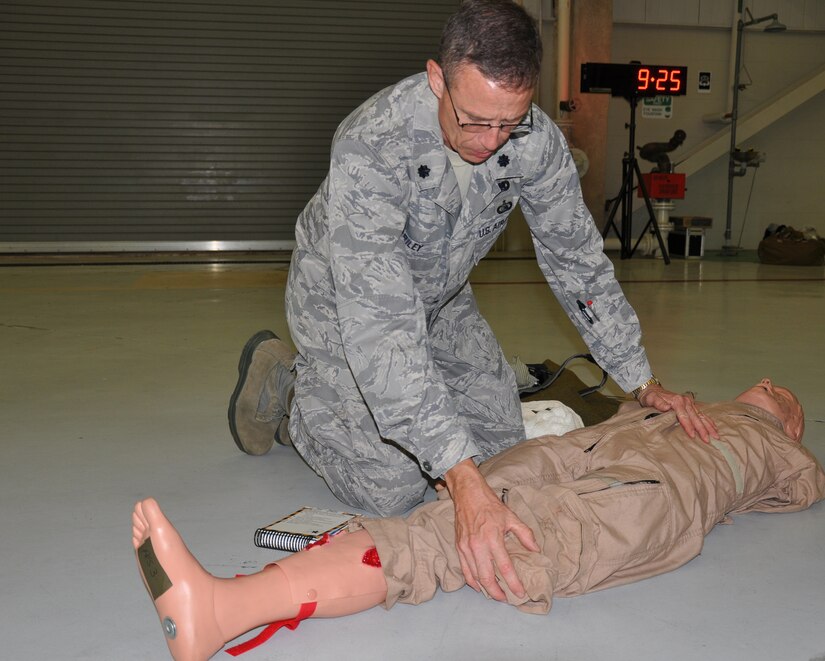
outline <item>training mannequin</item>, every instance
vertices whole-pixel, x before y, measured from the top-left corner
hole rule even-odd
[[[815,458],[799,444],[804,430],[803,412],[793,393],[765,379],[730,402],[700,406],[701,413],[715,416],[721,439],[705,443],[690,440],[673,413],[664,414],[635,405],[599,425],[556,436],[538,437],[506,451],[479,466],[490,486],[531,527],[542,552],[529,552],[515,537],[506,540],[514,565],[509,568],[523,583],[521,594],[510,590],[504,573],[495,576],[500,590],[485,590],[489,597],[510,603],[527,612],[547,613],[555,596],[570,596],[622,584],[675,569],[700,553],[704,536],[731,512],[801,510],[825,496],[825,474]],[[438,587],[448,592],[467,585],[455,545],[454,506],[445,490],[438,501],[419,506],[408,518],[360,519],[346,532],[278,561],[256,574],[230,579],[216,578],[203,569],[153,499],[138,502],[133,513],[133,542],[144,582],[153,600],[174,659],[207,659],[240,634],[264,624],[294,628],[305,617],[334,617],[358,612],[380,604],[421,603],[431,598]],[[481,576],[493,567],[476,567]]]

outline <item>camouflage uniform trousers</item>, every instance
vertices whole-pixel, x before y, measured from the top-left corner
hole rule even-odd
[[[393,441],[381,437],[368,408],[348,372],[336,371],[340,378],[333,382],[321,373],[330,365],[340,364],[341,360],[318,347],[303,347],[306,354],[296,357],[296,380],[289,429],[294,446],[312,469],[324,479],[337,498],[351,506],[386,516],[403,513],[422,501],[431,481],[422,471],[417,459]],[[469,427],[481,454],[475,459],[479,462],[525,439],[516,380],[490,327],[480,314],[468,285],[441,310],[430,325],[429,339],[434,365],[444,379],[457,413]],[[404,382],[402,373],[392,376]]]

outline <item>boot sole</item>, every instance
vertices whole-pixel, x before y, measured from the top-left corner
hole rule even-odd
[[[228,413],[228,419],[231,435],[238,448],[245,453],[250,454],[241,441],[238,432],[235,420],[236,414],[236,403],[248,375],[248,371],[252,361],[252,357],[255,351],[260,344],[266,341],[280,338],[269,330],[262,330],[257,333],[248,340],[242,351],[238,366],[239,378],[235,388],[230,398]]]

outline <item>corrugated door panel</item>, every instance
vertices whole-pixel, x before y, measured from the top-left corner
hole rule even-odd
[[[43,0],[36,2],[0,2],[0,246],[7,251],[28,243],[70,246],[133,242],[147,247],[183,243],[219,242],[230,247],[290,247],[296,218],[325,175],[331,137],[339,121],[371,94],[405,76],[423,70],[426,59],[435,55],[443,22],[455,9],[458,0],[321,0],[195,1]]]

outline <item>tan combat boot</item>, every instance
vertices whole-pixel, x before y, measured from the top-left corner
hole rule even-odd
[[[287,399],[291,399],[284,392],[294,379],[290,371],[295,357],[294,352],[271,331],[263,330],[255,334],[244,346],[239,363],[239,379],[230,399],[228,415],[230,430],[237,447],[249,455],[262,455],[270,450],[275,440],[284,445],[290,444],[286,431]]]

